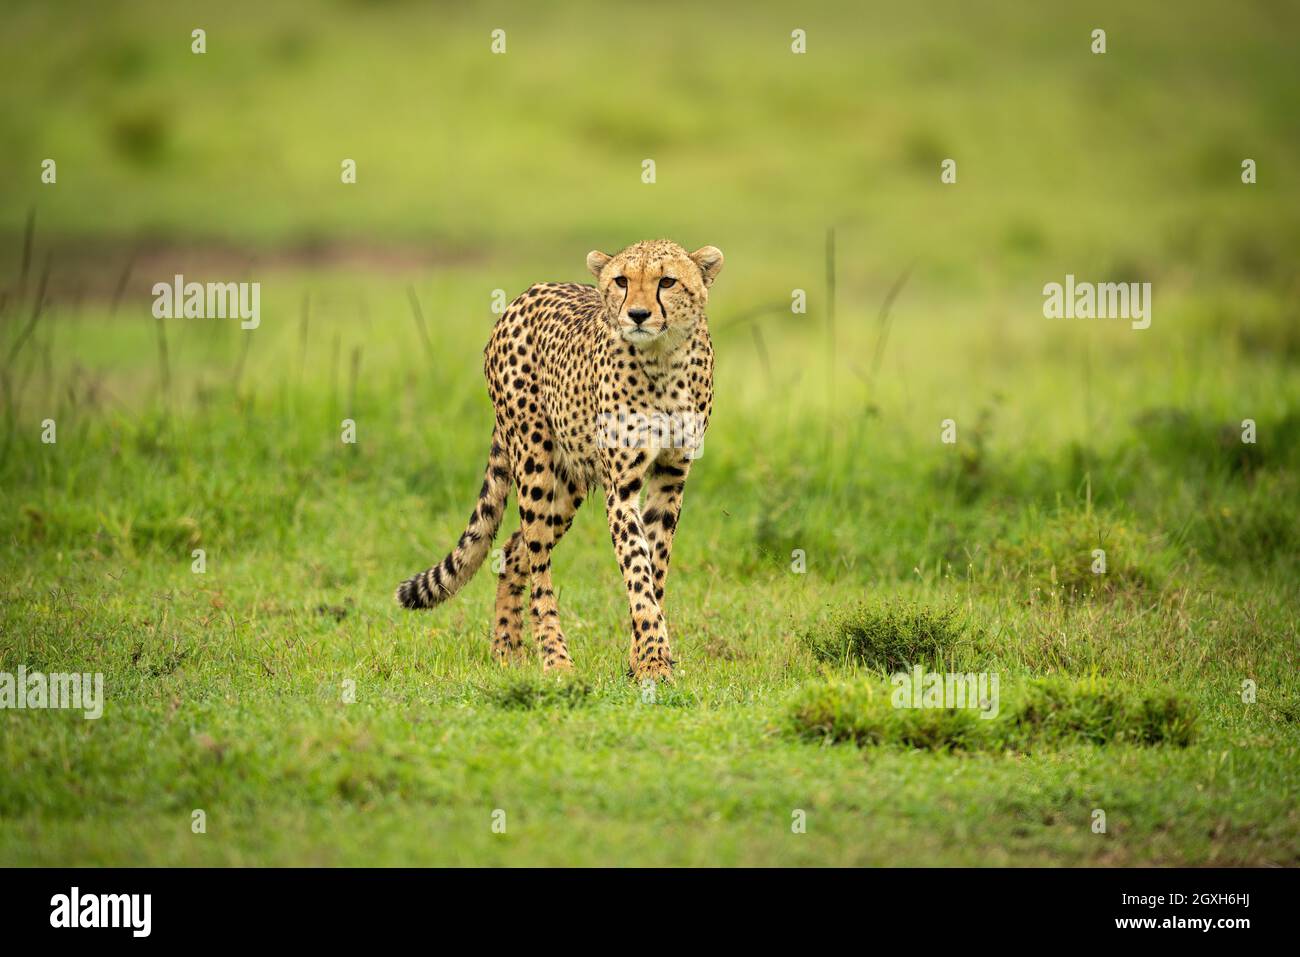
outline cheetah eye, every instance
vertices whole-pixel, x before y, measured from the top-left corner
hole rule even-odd
[[[620,288],[623,289],[627,288],[627,281],[626,277],[622,276],[617,276],[614,280],[615,284]]]
[[[659,284],[659,288],[669,288],[676,284],[676,278],[665,276],[660,279]]]

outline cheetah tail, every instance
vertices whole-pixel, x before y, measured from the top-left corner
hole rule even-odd
[[[508,460],[499,432],[494,431],[492,445],[478,502],[465,529],[453,550],[439,563],[401,583],[396,590],[395,598],[403,606],[410,609],[425,609],[434,607],[453,595],[471,579],[483,561],[500,526],[511,484]]]

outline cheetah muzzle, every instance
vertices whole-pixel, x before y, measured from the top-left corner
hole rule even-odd
[[[524,594],[531,584],[530,607],[533,629],[545,670],[572,668],[551,579],[551,554],[591,488],[602,488],[610,533],[627,594],[631,618],[630,674],[638,680],[670,678],[673,665],[662,608],[665,584],[687,476],[698,454],[711,411],[713,356],[706,315],[708,290],[724,264],[721,251],[709,245],[690,253],[670,241],[646,241],[612,255],[593,250],[586,259],[597,284],[545,283],[532,286],[509,305],[488,339],[484,369],[496,420],[483,484],[467,526],[453,550],[441,562],[401,583],[395,597],[405,608],[432,608],[457,592],[480,567],[500,527],[511,485],[516,488],[521,524],[504,545],[496,597],[492,654],[502,664],[528,658],[522,628]]]

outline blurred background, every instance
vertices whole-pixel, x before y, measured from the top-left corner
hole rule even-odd
[[[28,209],[37,207],[42,236],[85,243],[60,272],[137,241],[304,260],[329,254],[375,266],[428,268],[499,259],[552,273],[582,265],[577,250],[663,234],[726,247],[734,274],[730,308],[788,297],[788,285],[810,285],[821,273],[824,230],[839,225],[845,304],[866,296],[871,307],[906,264],[918,263],[910,294],[976,295],[973,313],[1066,271],[1158,279],[1166,298],[1214,279],[1260,291],[1286,281],[1296,245],[1295,5],[1283,2],[1189,3],[1173,14],[1155,4],[1095,3],[1084,8],[935,2],[863,10],[855,3],[709,5],[467,4],[335,0],[301,11],[238,1],[215,8],[181,3],[8,4],[2,46],[5,81],[0,147],[8,254],[14,256]],[[949,156],[958,162],[958,189],[939,189],[939,162]],[[49,156],[60,163],[57,189],[40,184],[40,162]],[[1240,162],[1248,156],[1259,164],[1259,184],[1242,190]],[[343,158],[358,162],[356,188],[339,185]],[[645,157],[659,167],[653,188],[639,182]],[[1090,32],[1107,30],[1108,52],[1094,56]],[[191,53],[191,30],[207,31],[207,53]],[[791,53],[793,29],[807,31],[807,54]],[[505,30],[506,54],[491,54],[491,32]]]

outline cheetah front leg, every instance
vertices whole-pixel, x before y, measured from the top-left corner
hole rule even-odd
[[[674,536],[681,510],[685,483],[690,468],[691,460],[686,452],[672,449],[661,454],[649,471],[645,504],[642,514],[642,521],[652,558],[655,598],[662,608]]]
[[[649,460],[645,451],[613,450],[606,461],[605,489],[606,509],[612,541],[628,595],[632,627],[630,658],[631,676],[638,680],[667,678],[671,676],[672,663],[665,624],[654,584],[650,545],[647,539],[638,499]]]

